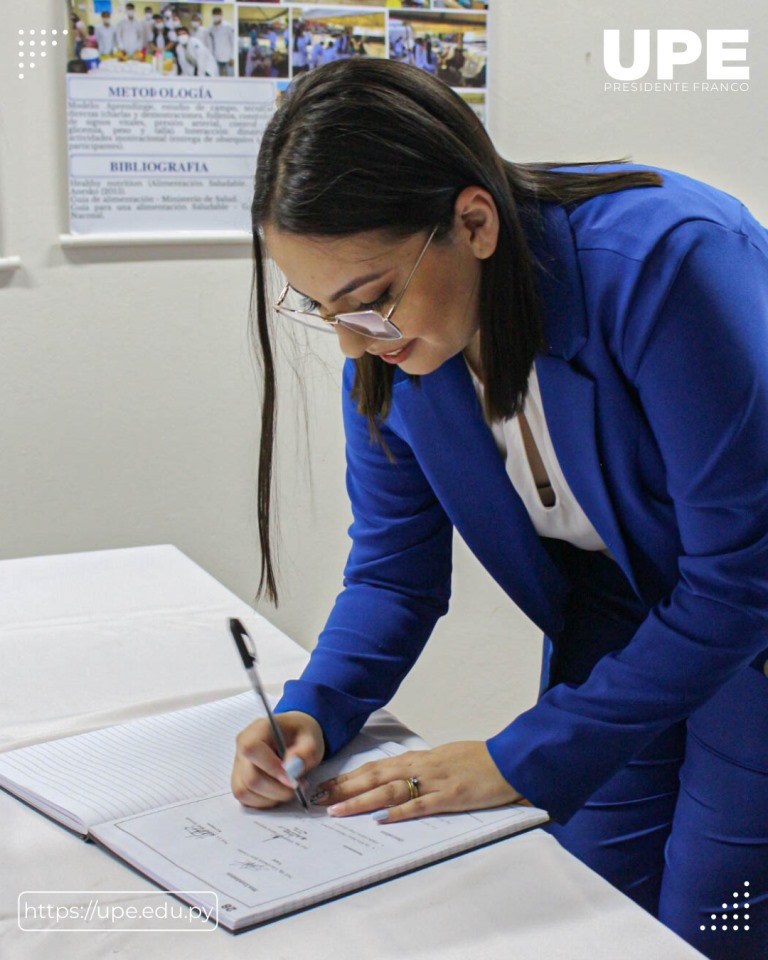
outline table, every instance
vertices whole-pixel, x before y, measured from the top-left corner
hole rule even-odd
[[[1,791],[2,868],[0,882],[0,936],[6,956],[31,960],[67,957],[140,957],[145,960],[182,954],[187,958],[305,958],[309,960],[460,960],[603,960],[695,960],[702,956],[561,848],[547,833],[535,830],[238,935],[209,927],[205,932],[19,930],[16,903],[21,891],[93,890],[104,903],[157,902],[156,886],[94,845],[86,842]],[[226,639],[226,617],[239,616],[259,640],[263,680],[271,693],[278,693],[284,680],[299,673],[308,654],[171,545],[0,561],[0,638],[4,667],[3,699],[0,703],[0,749],[7,749],[230,695],[248,688],[243,672]]]

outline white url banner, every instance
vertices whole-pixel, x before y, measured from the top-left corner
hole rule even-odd
[[[82,890],[52,891],[27,890],[20,893],[18,899],[18,925],[21,930],[31,932],[94,932],[98,931],[205,932],[215,930],[218,925],[218,896],[214,891],[206,890],[185,891],[86,891]],[[180,898],[188,902],[181,902],[175,898]]]

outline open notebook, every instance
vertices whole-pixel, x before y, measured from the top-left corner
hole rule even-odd
[[[166,889],[205,912],[217,909],[220,924],[232,930],[266,921],[368,885],[544,822],[548,816],[541,809],[514,806],[486,811],[432,817],[383,826],[366,816],[338,819],[329,817],[322,807],[305,812],[297,802],[268,811],[247,810],[230,794],[229,783],[236,734],[262,712],[251,691],[226,699],[0,754],[0,786],[70,828],[95,840]],[[371,760],[403,752],[399,743],[379,741],[362,733],[343,751],[310,775],[310,785]]]

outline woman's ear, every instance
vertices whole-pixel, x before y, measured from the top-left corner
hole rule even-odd
[[[474,255],[479,259],[486,259],[494,253],[498,242],[499,218],[495,202],[490,192],[480,186],[469,186],[462,190],[455,201],[454,212],[454,228],[456,236],[469,245]]]

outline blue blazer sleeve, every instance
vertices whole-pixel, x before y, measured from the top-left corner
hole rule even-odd
[[[347,487],[353,515],[350,531],[352,545],[344,573],[344,589],[338,596],[305,671],[298,680],[287,682],[278,711],[301,710],[315,717],[323,729],[328,754],[334,753],[356,734],[371,713],[389,701],[422,650],[438,618],[447,611],[450,592],[452,544],[452,526],[408,445],[384,424],[380,432],[396,461],[391,463],[380,443],[371,443],[366,417],[360,415],[349,395],[354,371],[353,363],[346,362],[343,395],[343,413],[346,439]]]
[[[665,236],[646,265],[644,277],[631,293],[631,307],[618,320],[618,361],[661,451],[682,545],[676,583],[667,596],[655,606],[625,649],[601,659],[582,686],[558,685],[487,744],[503,775],[530,800],[547,808],[555,820],[566,821],[600,785],[667,726],[687,716],[768,645],[768,243],[765,232],[751,220],[742,232],[704,221],[685,222]]]

